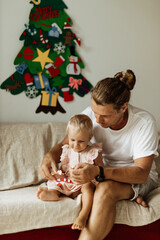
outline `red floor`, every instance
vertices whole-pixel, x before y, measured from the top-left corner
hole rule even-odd
[[[52,240],[77,240],[79,235],[79,231],[77,230],[75,231],[71,230],[70,226],[66,226],[62,227],[57,227],[34,230],[23,232],[22,232],[11,234],[0,235],[0,240]],[[125,225],[116,224],[106,239],[107,240],[160,240],[160,220],[157,221],[151,224],[139,227],[133,227]]]

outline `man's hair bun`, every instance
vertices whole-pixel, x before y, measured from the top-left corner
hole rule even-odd
[[[125,71],[127,72],[119,72],[115,74],[114,78],[121,81],[122,82],[123,82],[128,90],[132,90],[133,89],[136,82],[136,78],[134,73],[133,71],[128,69],[128,70]]]

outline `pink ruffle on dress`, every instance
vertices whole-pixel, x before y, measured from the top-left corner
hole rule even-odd
[[[99,152],[102,152],[102,143],[95,143],[91,145],[88,145],[86,149],[84,151],[80,152],[74,152],[72,148],[69,148],[69,145],[64,145],[62,148],[62,153],[60,161],[61,161],[61,169],[63,173],[65,173],[66,178],[62,179],[62,178],[55,180],[49,180],[47,183],[48,190],[49,189],[53,189],[57,190],[63,194],[68,196],[72,194],[74,192],[76,192],[81,189],[81,185],[77,185],[73,183],[70,179],[70,176],[69,169],[72,168],[79,163],[85,163],[94,164],[94,160],[98,157]]]

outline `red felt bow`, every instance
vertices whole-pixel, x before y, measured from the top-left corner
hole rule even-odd
[[[69,78],[69,82],[68,86],[73,87],[73,89],[79,90],[78,89],[79,86],[77,86],[82,84],[82,79],[75,79],[72,77]]]

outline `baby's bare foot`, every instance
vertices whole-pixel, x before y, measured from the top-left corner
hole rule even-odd
[[[58,201],[59,199],[59,194],[58,192],[53,190],[49,190],[46,188],[39,188],[37,191],[37,198],[38,198],[44,201]]]
[[[39,188],[37,191],[37,198],[41,199],[40,198],[40,195],[43,190],[44,192],[44,189],[48,190],[46,189],[48,188]]]
[[[136,202],[142,206],[144,207],[148,207],[147,203],[145,202],[141,196],[139,196],[136,198]]]
[[[71,227],[73,230],[78,229],[76,230],[81,230],[86,226],[87,218],[84,216],[78,216],[77,218]]]

